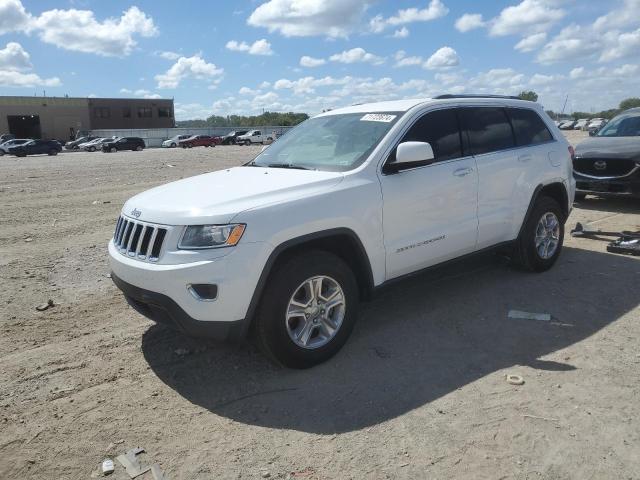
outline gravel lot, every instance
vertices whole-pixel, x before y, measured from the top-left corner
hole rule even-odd
[[[169,479],[253,478],[354,479],[405,478],[640,479],[640,294],[640,259],[605,253],[606,242],[568,238],[556,268],[539,276],[513,271],[499,257],[487,256],[399,283],[364,307],[351,340],[334,360],[308,371],[287,371],[271,365],[250,345],[226,346],[195,340],[154,325],[128,307],[109,278],[106,248],[122,203],[133,194],[164,182],[242,163],[258,152],[260,147],[221,147],[108,154],[65,153],[56,157],[0,158],[0,289],[3,293],[0,309],[0,479],[85,479],[98,476],[100,461],[136,446],[145,447],[144,463],[159,462]],[[640,229],[640,203],[589,198],[575,208],[567,225],[590,221],[605,229]],[[508,319],[509,309],[551,313],[553,322]],[[505,382],[506,373],[522,374],[526,384],[514,387]],[[35,308],[51,299],[55,305],[43,312]],[[129,478],[118,464],[113,479]],[[571,140],[585,135],[571,132]]]

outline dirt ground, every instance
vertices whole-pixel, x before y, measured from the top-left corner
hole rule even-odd
[[[482,257],[396,284],[362,308],[360,320],[348,344],[332,361],[307,371],[282,370],[267,362],[251,345],[227,346],[204,342],[158,327],[129,308],[109,278],[106,247],[122,204],[131,195],[167,181],[239,164],[258,152],[258,147],[219,147],[214,149],[164,150],[110,154],[65,153],[56,157],[0,158],[0,479],[85,479],[98,476],[102,460],[138,446],[146,448],[142,463],[159,463],[169,479],[268,478],[323,479],[443,478],[509,479],[640,479],[640,259],[606,253],[606,242],[568,238],[557,266],[547,273],[535,275],[512,270],[497,256]],[[575,208],[567,225],[589,221],[605,229],[640,229],[640,202],[606,200],[589,197]],[[509,319],[509,309],[551,313],[552,322]],[[516,387],[504,381],[506,373],[522,374],[526,384]],[[114,479],[129,478],[117,462]],[[42,312],[35,308],[51,299],[55,305]]]

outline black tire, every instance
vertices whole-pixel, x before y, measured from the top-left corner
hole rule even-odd
[[[170,147],[173,148],[177,147],[175,146],[177,145],[173,142],[174,143],[171,143]]]
[[[135,149],[135,151],[142,151],[143,149],[143,147],[139,145],[139,147],[138,145]]]
[[[580,202],[585,200],[587,194],[585,193],[575,193],[575,201]]]
[[[96,151],[96,147],[93,147],[93,146],[89,148],[90,153],[91,152],[95,152]]]
[[[188,148],[193,148],[193,146],[194,145],[190,144],[189,143]]]
[[[253,327],[254,336],[259,348],[272,360],[286,367],[300,369],[309,368],[327,360],[336,354],[346,342],[353,328],[357,318],[359,303],[358,287],[353,272],[343,260],[328,252],[314,250],[300,253],[286,259],[276,266],[269,278],[261,300]],[[333,337],[324,345],[312,349],[299,346],[289,336],[286,323],[286,312],[290,299],[303,282],[319,275],[330,277],[342,288],[345,300],[345,311],[342,323]]]
[[[26,153],[19,153],[15,155],[18,157],[25,157],[27,156]]]
[[[49,156],[56,156],[58,154],[57,150],[53,149],[51,149],[48,153]]]
[[[119,150],[115,147],[111,147],[110,150],[111,153],[114,153],[118,151]]]
[[[555,264],[562,250],[564,235],[564,226],[566,218],[561,207],[555,199],[542,194],[537,200],[518,237],[516,240],[512,257],[512,261],[515,266],[526,271],[541,272],[548,270]],[[559,227],[558,244],[552,256],[545,258],[540,255],[536,247],[536,231],[539,223],[543,217],[548,213],[552,213],[559,222]]]

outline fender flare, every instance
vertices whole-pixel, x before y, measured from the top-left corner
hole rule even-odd
[[[245,334],[248,330],[251,323],[252,323],[268,279],[272,272],[279,258],[288,250],[312,241],[331,237],[348,235],[354,242],[360,257],[358,261],[363,262],[364,266],[366,281],[366,285],[363,285],[367,292],[372,292],[374,284],[373,273],[368,255],[358,235],[351,229],[343,227],[319,231],[290,239],[282,243],[275,247],[269,256],[263,268],[256,286],[253,293],[245,318]]]
[[[561,186],[564,191],[568,200],[568,193],[565,185],[561,182],[552,182],[546,185],[540,184],[535,188],[530,201],[529,205],[525,214],[520,228],[518,232],[518,236],[515,238],[520,238],[523,230],[529,219],[535,204],[539,196],[541,191],[546,187],[553,185],[557,185]],[[569,204],[565,205],[561,205],[563,211],[566,210],[568,218],[569,208]]]

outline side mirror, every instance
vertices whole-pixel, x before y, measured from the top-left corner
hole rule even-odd
[[[388,172],[397,172],[404,169],[413,168],[430,164],[435,158],[431,145],[427,142],[408,141],[399,144],[396,150],[395,160],[386,166]]]

